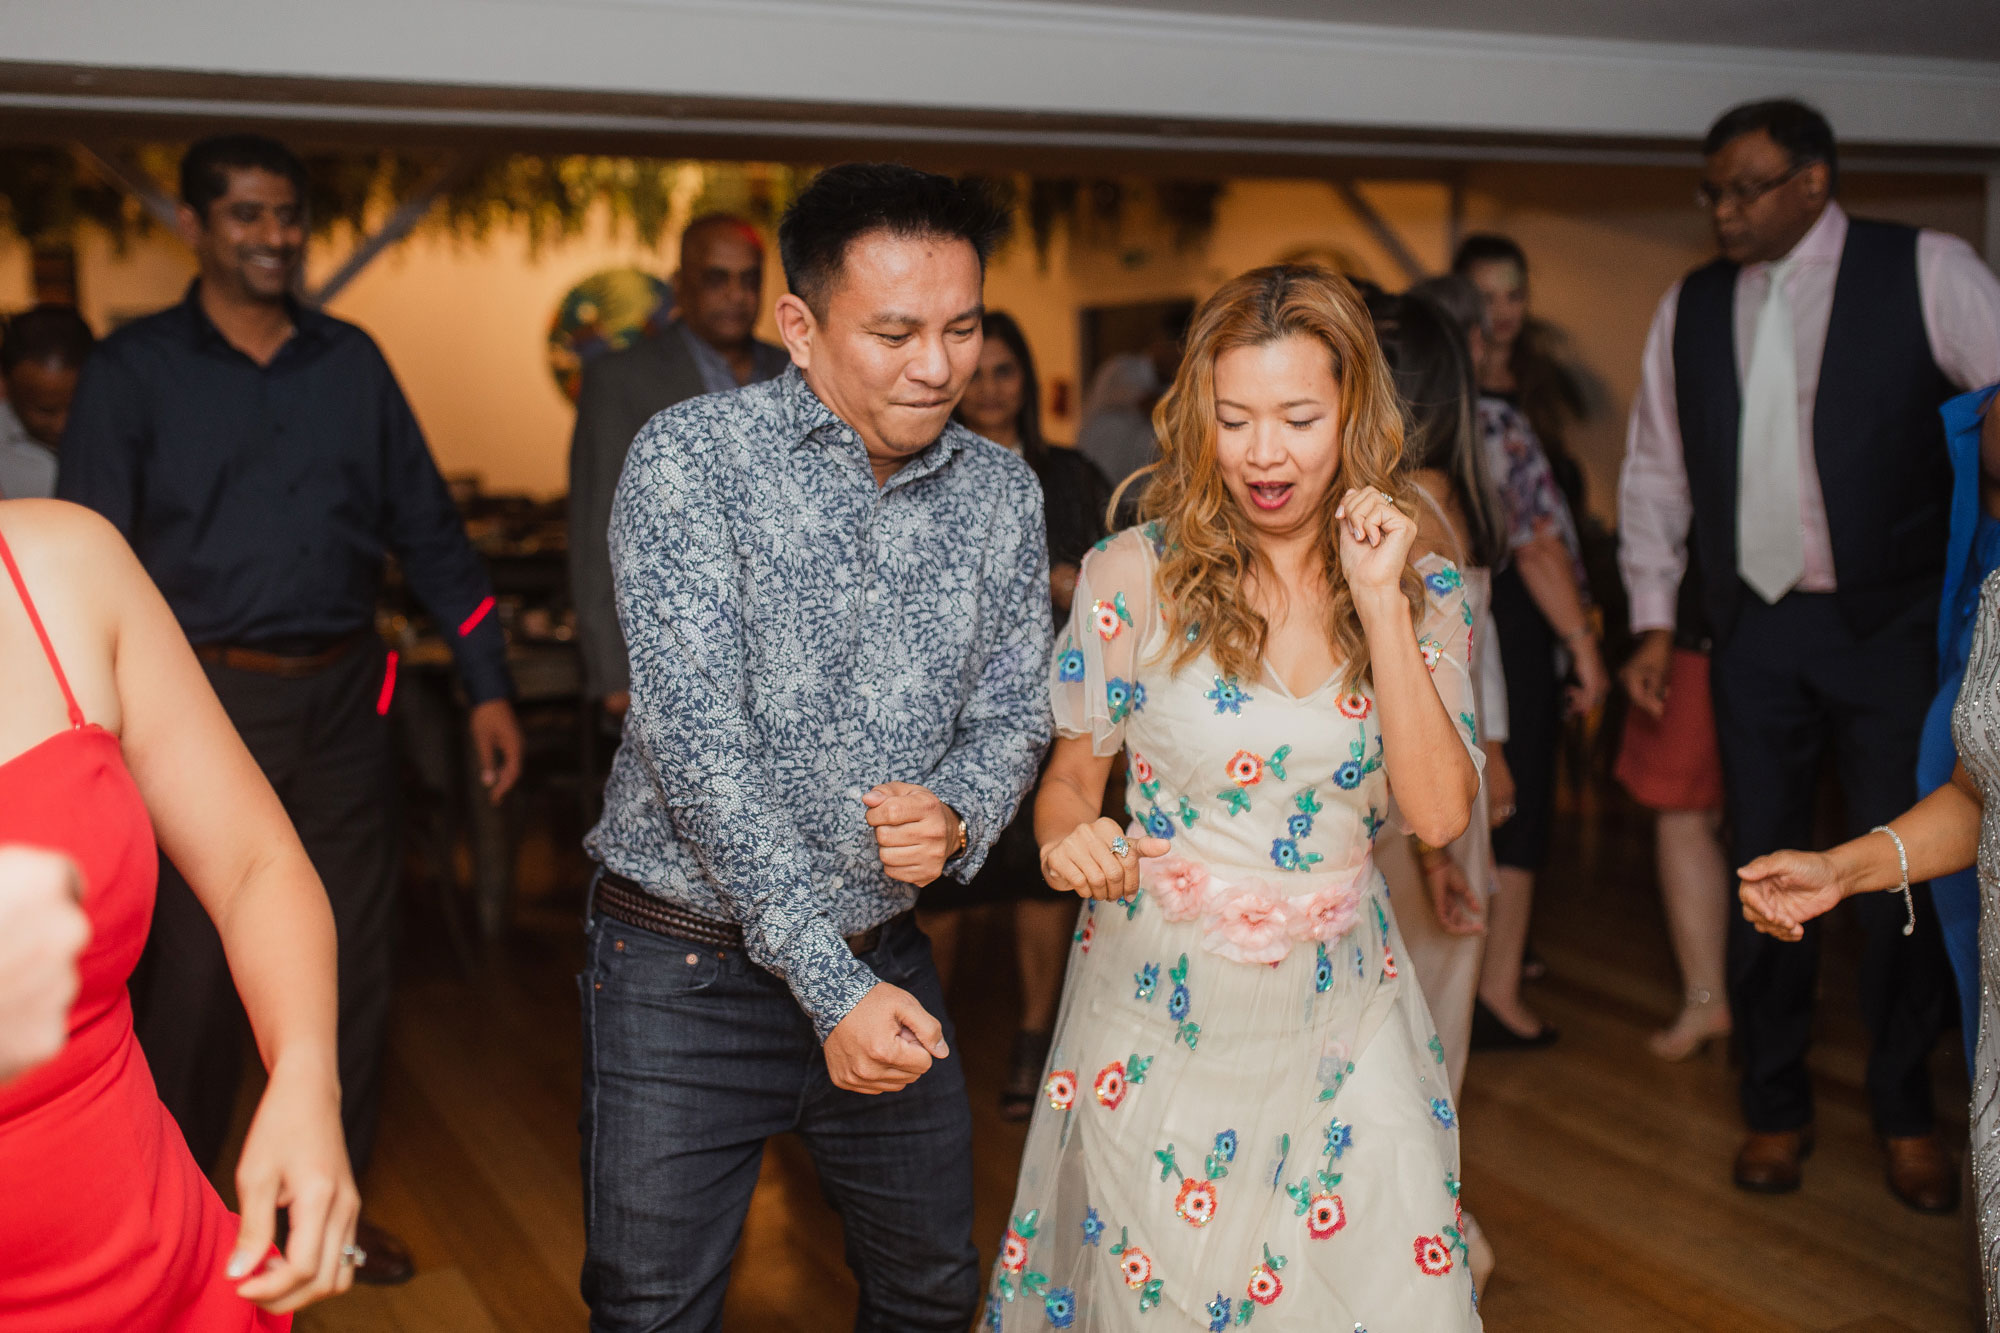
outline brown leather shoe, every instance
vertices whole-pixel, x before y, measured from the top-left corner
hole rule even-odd
[[[1888,1184],[1893,1194],[1910,1209],[1929,1214],[1946,1214],[1956,1210],[1959,1198],[1959,1171],[1936,1134],[1884,1138]]]
[[[1733,1179],[1736,1186],[1747,1191],[1770,1194],[1788,1193],[1798,1189],[1801,1182],[1801,1162],[1812,1153],[1814,1145],[1813,1127],[1809,1125],[1799,1130],[1749,1134],[1738,1154],[1734,1166]]]
[[[365,1252],[365,1260],[355,1269],[356,1282],[380,1286],[400,1285],[410,1280],[415,1274],[414,1263],[406,1246],[399,1238],[363,1217],[356,1223],[355,1246]]]

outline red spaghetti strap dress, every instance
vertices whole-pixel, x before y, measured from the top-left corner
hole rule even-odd
[[[114,735],[84,720],[4,539],[0,553],[67,702],[70,727],[0,765],[0,843],[25,843],[60,850],[79,865],[93,936],[80,962],[81,990],[69,1017],[69,1043],[54,1060],[0,1087],[0,1333],[232,1333],[289,1329],[291,1318],[266,1315],[237,1295],[224,1273],[238,1225],[194,1162],[173,1119],[162,1105],[134,1034],[126,983],[146,939],[154,902],[158,856],[150,820]]]

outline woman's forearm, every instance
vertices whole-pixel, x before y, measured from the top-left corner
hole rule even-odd
[[[273,853],[247,868],[222,900],[215,922],[239,993],[267,1070],[275,1075],[281,1069],[324,1077],[338,1087],[336,946],[334,924],[325,891],[302,850],[294,846]]]
[[[1376,706],[1388,779],[1403,817],[1415,834],[1431,845],[1444,846],[1465,830],[1478,786],[1478,773],[1419,653],[1408,601],[1397,591],[1375,599],[1357,596],[1357,610],[1368,640]]]
[[[1982,806],[1962,765],[1953,779],[1888,825],[1902,840],[1909,862],[1909,880],[1916,883],[1968,868],[1976,862]],[[1894,841],[1881,833],[1869,833],[1833,849],[1829,854],[1844,895],[1896,889],[1902,884],[1902,871]]]
[[[1062,737],[1056,741],[1034,800],[1034,828],[1038,847],[1045,847],[1068,836],[1080,825],[1096,820],[1100,815],[1113,757],[1094,755],[1091,739]]]

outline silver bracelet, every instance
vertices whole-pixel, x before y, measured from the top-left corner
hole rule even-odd
[[[1909,876],[1909,863],[1903,839],[1890,827],[1883,825],[1870,829],[1872,833],[1886,834],[1895,845],[1899,862],[1901,881],[1899,890],[1906,903],[1906,923],[1901,932],[1906,936],[1914,934],[1915,922],[1914,905]]]

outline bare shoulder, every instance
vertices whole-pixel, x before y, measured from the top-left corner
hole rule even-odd
[[[66,501],[50,499],[0,500],[0,534],[30,584],[67,591],[88,588],[101,592],[121,592],[146,577],[120,531],[93,510]]]

